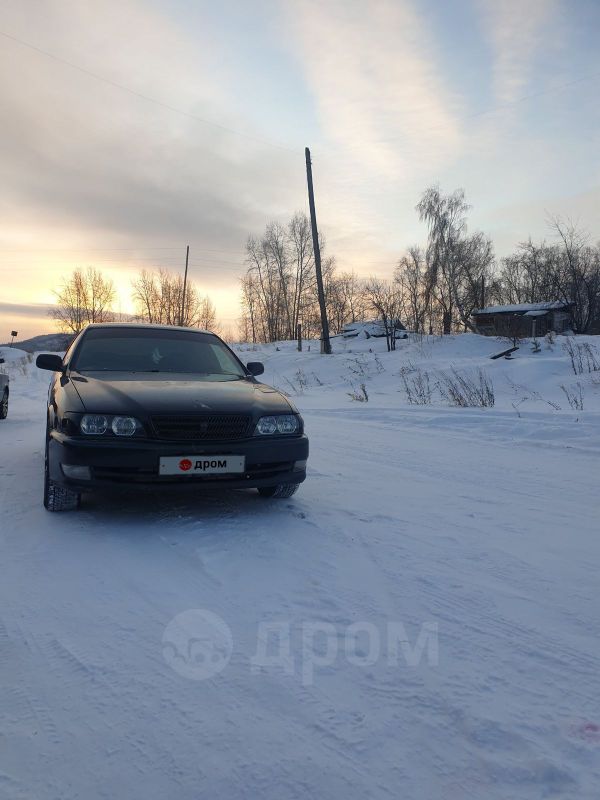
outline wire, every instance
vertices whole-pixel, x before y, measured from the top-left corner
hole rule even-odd
[[[234,272],[238,274],[243,274],[247,268],[243,263],[235,264],[231,262],[228,264],[224,264],[207,261],[201,264],[189,264],[189,268],[201,270],[206,273]],[[70,268],[70,264],[27,263],[27,264],[20,263],[0,262],[0,270],[16,271],[20,272],[52,269],[61,268]],[[129,271],[136,268],[151,269],[159,269],[162,267],[171,270],[180,264],[162,264],[158,262],[139,264],[134,261],[128,263],[118,262],[110,263],[102,262],[105,269],[118,268]]]
[[[296,154],[298,150],[262,137],[253,135],[209,120],[176,107],[140,92],[124,84],[112,80],[75,63],[6,32],[0,30],[0,36],[95,79],[145,101],[154,104],[172,112],[189,118],[208,126],[225,131],[237,136],[279,149]],[[595,72],[577,78],[560,85],[523,96],[511,102],[460,117],[458,121],[464,121],[493,113],[554,92],[600,76],[600,72]],[[443,129],[441,126],[430,126],[424,131]],[[387,143],[393,142],[394,138],[382,140]],[[316,149],[334,149],[327,147]]]
[[[141,245],[137,247],[121,248],[31,248],[24,247],[14,248],[4,248],[0,247],[0,251],[13,252],[58,252],[62,253],[67,252],[127,252],[150,251],[157,250],[161,251],[170,250],[184,250],[184,246],[180,245],[165,247],[149,247],[145,245]],[[231,249],[221,250],[203,250],[203,252],[237,252],[237,250]],[[190,247],[196,249],[191,243]]]
[[[600,72],[595,72],[577,78],[571,81],[543,90],[523,96],[512,101],[483,111],[478,112],[462,117],[463,120],[485,115],[514,106],[532,99],[570,87],[574,85],[600,76]]]
[[[140,92],[130,87],[98,74],[86,68],[10,34],[0,30],[0,35],[9,40],[97,80],[134,96],[147,102],[152,103],[165,109],[206,125],[262,144],[297,154],[298,150],[255,135],[249,134],[209,120],[176,107]]]
[[[557,92],[585,81],[600,77],[600,72],[594,72],[579,77],[567,82],[523,96],[512,101],[473,113],[457,117],[455,121],[458,124],[480,117],[492,114],[523,103],[529,100]],[[424,160],[428,158],[427,152],[422,151],[414,144],[408,144],[410,140],[406,137],[390,136],[383,136],[377,140],[377,144],[389,146],[401,144],[403,148],[402,155],[407,156],[416,155]],[[420,135],[435,131],[445,130],[445,126],[440,124],[428,126],[418,130]],[[316,149],[325,152],[336,152],[338,148],[333,145],[325,145]],[[340,184],[355,185],[352,178],[336,181]],[[405,127],[413,122],[411,118],[404,123]],[[336,180],[329,176],[328,181]]]

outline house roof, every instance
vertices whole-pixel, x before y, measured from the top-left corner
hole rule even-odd
[[[518,304],[498,306],[492,306],[477,310],[473,312],[475,315],[486,314],[519,313],[526,314],[529,316],[540,316],[552,310],[556,310],[570,307],[571,303],[563,301],[553,301],[548,302],[525,304]]]

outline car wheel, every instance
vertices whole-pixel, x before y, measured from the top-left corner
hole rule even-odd
[[[2,398],[0,402],[0,419],[5,419],[8,414],[8,404],[9,396],[8,389],[5,389]]]
[[[261,487],[257,490],[261,496],[265,498],[275,498],[279,499],[288,498],[295,494],[298,489],[300,484],[278,484],[280,485],[269,487]]]
[[[74,510],[80,507],[80,503],[81,495],[68,488],[60,486],[51,481],[49,475],[49,460],[48,443],[46,443],[45,458],[44,491],[44,495],[43,502],[46,509],[51,512],[57,512]]]

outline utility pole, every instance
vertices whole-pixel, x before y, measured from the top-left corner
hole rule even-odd
[[[184,278],[181,304],[180,317],[180,326],[183,326],[184,317],[185,309],[185,301],[187,282],[188,269],[189,257],[189,245],[187,245]]]
[[[315,208],[310,151],[306,146],[305,152],[308,190],[313,246],[319,303],[322,329],[321,348],[322,353],[331,354],[331,347],[323,283],[319,242]]]

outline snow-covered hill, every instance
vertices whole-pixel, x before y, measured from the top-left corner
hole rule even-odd
[[[595,374],[574,375],[562,341],[535,354],[526,343],[513,361],[488,359],[505,344],[467,334],[442,340],[407,341],[388,355],[383,342],[334,340],[334,356],[295,351],[292,343],[237,349],[245,360],[265,360],[267,379],[289,393],[304,415],[311,444],[308,479],[291,501],[266,503],[253,492],[174,496],[168,490],[138,497],[89,497],[78,514],[48,515],[41,506],[45,394],[49,379],[24,356],[14,362],[10,416],[0,423],[0,797],[152,800],[213,798],[344,799],[384,798],[520,800],[596,798],[600,781],[600,627],[597,610],[599,561],[597,496],[600,420]],[[435,386],[453,364],[458,371],[484,369],[494,387],[494,407],[451,408]],[[410,405],[402,379],[427,371],[433,387],[430,405]],[[584,411],[571,409],[561,388],[579,382],[584,386]],[[363,383],[369,402],[354,400]]]
[[[16,343],[16,347],[22,350],[30,353],[42,351],[45,352],[64,352],[67,348],[73,338],[73,334],[54,333],[36,336]]]

